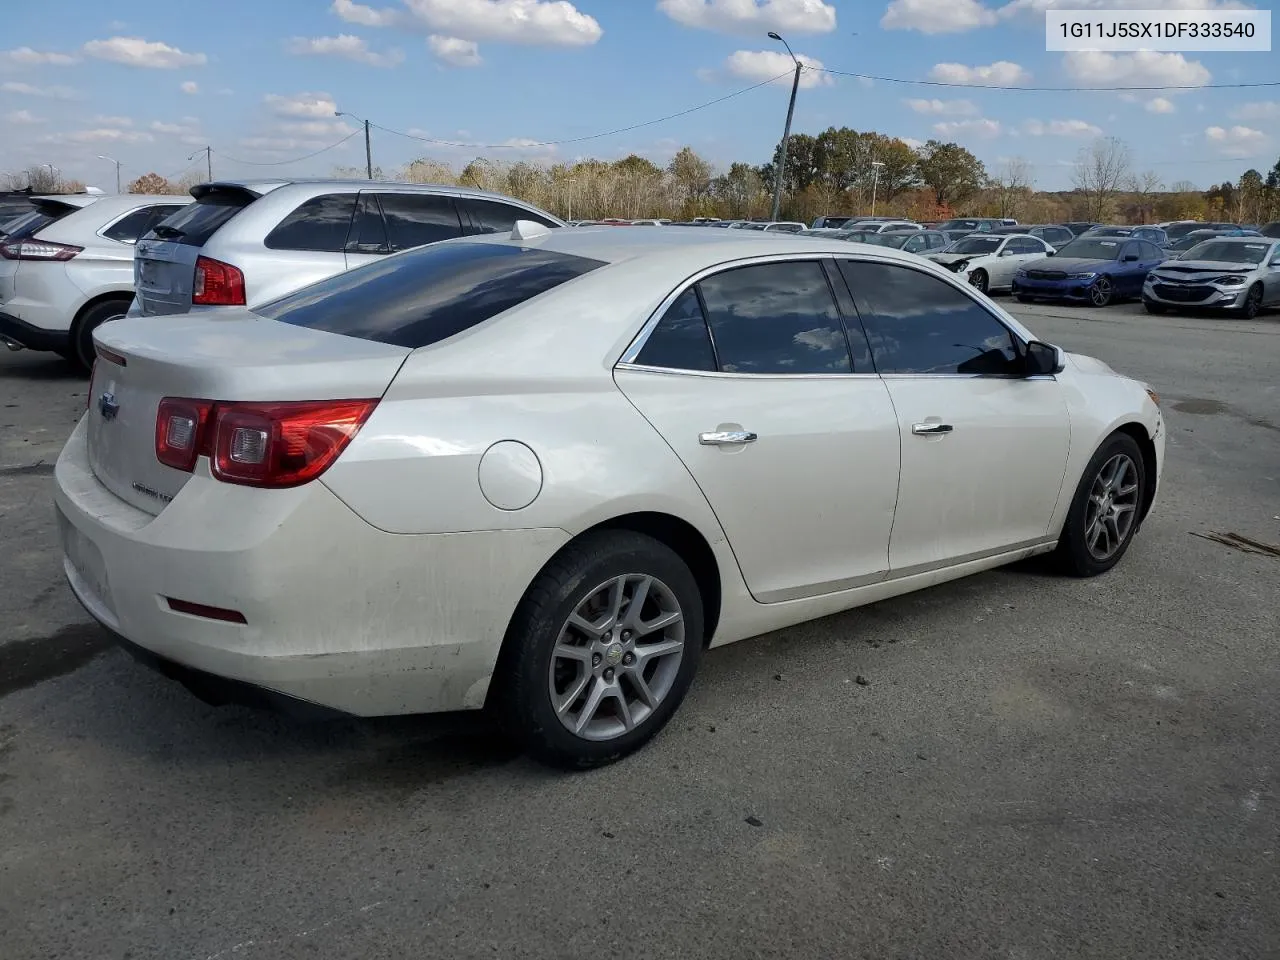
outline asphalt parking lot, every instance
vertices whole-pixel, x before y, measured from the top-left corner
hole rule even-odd
[[[1254,958],[1280,954],[1280,656],[1280,558],[1230,538],[1280,545],[1280,315],[1254,321],[1149,317],[1130,304],[1104,310],[1035,306],[1016,309],[1041,337],[1148,380],[1162,396],[1170,430],[1162,500],[1121,567],[1096,581],[1059,580],[1036,564],[993,572],[711,652],[678,718],[651,746],[623,764],[585,775],[556,775],[515,754],[468,717],[308,725],[236,708],[210,709],[112,647],[63,586],[50,497],[52,462],[84,406],[85,381],[51,355],[0,354],[0,954],[7,958],[472,957],[747,957]]]

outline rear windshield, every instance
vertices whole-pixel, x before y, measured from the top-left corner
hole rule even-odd
[[[479,324],[564,283],[605,265],[602,261],[536,249],[488,243],[446,243],[419,248],[369,264],[322,281],[256,309],[264,317],[304,327],[409,348],[431,345]]]
[[[25,238],[53,222],[55,218],[37,210],[28,213],[0,224],[0,237],[11,239],[20,239]]]
[[[203,246],[216,231],[256,199],[255,195],[239,190],[215,190],[183,208],[160,222],[146,235],[146,239],[161,239],[194,246]]]

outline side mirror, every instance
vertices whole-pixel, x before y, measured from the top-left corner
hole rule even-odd
[[[1051,257],[1056,256],[1057,250],[1052,248],[1047,251],[1046,256]]]
[[[1030,341],[1026,346],[1025,358],[1026,362],[1026,377],[1036,376],[1053,375],[1061,372],[1065,367],[1065,359],[1060,349],[1047,343],[1036,341]]]

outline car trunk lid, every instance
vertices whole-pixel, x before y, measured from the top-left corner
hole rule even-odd
[[[153,515],[159,514],[192,476],[158,461],[155,448],[156,418],[161,398],[175,397],[222,401],[342,400],[381,397],[411,350],[263,319],[247,311],[229,309],[218,313],[175,319],[128,318],[100,328],[94,336],[101,352],[89,389],[88,440],[90,466],[100,482],[121,499]]]
[[[187,313],[191,310],[196,262],[202,248],[219,229],[261,196],[263,192],[238,184],[215,182],[198,186],[191,191],[196,200],[157,225],[135,246],[134,269],[135,295],[140,312],[145,316]]]

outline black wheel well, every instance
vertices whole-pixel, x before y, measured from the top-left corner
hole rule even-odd
[[[113,301],[120,301],[127,306],[134,298],[133,293],[126,291],[116,291],[102,294],[88,300],[77,312],[74,318],[70,329],[74,331],[81,320],[89,311],[105,303]]]
[[[1140,523],[1144,520],[1153,503],[1156,490],[1157,459],[1155,445],[1143,424],[1132,422],[1119,427],[1116,432],[1128,435],[1136,442],[1142,454],[1144,466],[1144,484],[1142,508],[1138,519]]]

